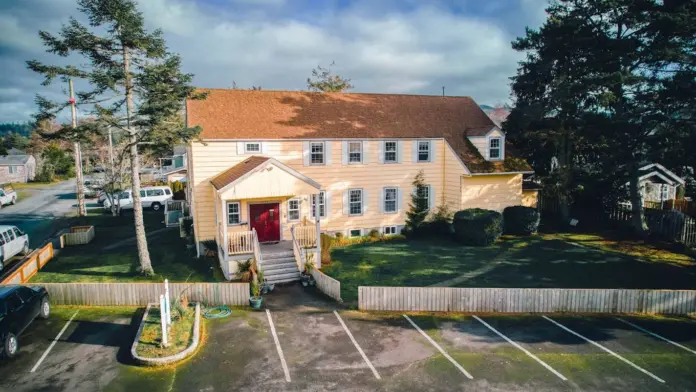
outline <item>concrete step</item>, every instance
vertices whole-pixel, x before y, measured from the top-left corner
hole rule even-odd
[[[279,259],[290,258],[294,258],[294,254],[293,251],[287,251],[285,252],[263,253],[262,251],[261,255],[263,260],[265,261]]]
[[[279,269],[288,268],[292,268],[290,267],[297,269],[297,264],[293,261],[295,260],[289,260],[291,261],[281,263],[267,264],[263,264],[261,268],[265,271],[269,271]]]
[[[295,262],[295,258],[293,257],[287,257],[285,258],[271,259],[269,260],[264,258],[262,261],[262,265],[263,267],[268,266],[280,264],[285,264],[289,263],[296,264]]]
[[[265,275],[266,282],[270,284],[277,283],[282,283],[296,281],[300,280],[300,273],[296,271],[291,273],[285,273],[271,276]]]
[[[267,277],[273,276],[285,273],[295,272],[299,272],[297,266],[293,264],[294,265],[283,265],[277,268],[270,269],[268,268],[263,268],[264,276]]]

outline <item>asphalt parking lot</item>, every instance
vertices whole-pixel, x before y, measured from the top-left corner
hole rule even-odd
[[[260,312],[236,310],[230,318],[205,322],[204,344],[195,356],[178,366],[152,370],[132,366],[128,355],[141,310],[122,308],[111,310],[100,308],[81,309],[42,362],[37,367],[37,362],[76,310],[72,308],[59,309],[48,321],[38,321],[22,337],[21,357],[0,364],[0,390],[210,391],[245,390],[282,391],[292,390],[323,391],[444,391],[455,390],[488,391],[696,391],[696,321],[684,318],[547,315],[499,316],[495,315],[389,314],[366,313],[341,309],[318,297],[304,295],[299,287],[278,289],[268,297],[268,309]]]

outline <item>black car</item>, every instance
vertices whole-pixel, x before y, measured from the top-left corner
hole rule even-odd
[[[50,313],[50,308],[49,295],[45,288],[41,287],[9,286],[2,286],[0,289],[0,341],[2,341],[2,353],[7,357],[12,358],[17,354],[19,347],[17,336],[28,327],[37,316],[44,319],[48,318]]]

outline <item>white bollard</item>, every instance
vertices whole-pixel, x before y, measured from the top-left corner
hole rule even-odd
[[[167,333],[167,327],[165,309],[166,304],[164,295],[160,295],[160,315],[161,319],[162,337],[162,342],[163,346],[167,346],[168,344]]]
[[[169,290],[168,281],[169,280],[165,279],[165,302],[166,306],[165,308],[167,325],[171,325],[171,308]]]

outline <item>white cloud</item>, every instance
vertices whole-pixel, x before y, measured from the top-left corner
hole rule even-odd
[[[509,32],[500,20],[483,19],[472,14],[456,14],[443,7],[419,6],[400,11],[396,9],[385,12],[370,12],[371,2],[360,2],[351,7],[326,11],[301,12],[296,17],[285,12],[292,3],[279,0],[268,0],[248,6],[251,0],[229,0],[230,7],[214,8],[189,0],[149,0],[139,2],[150,28],[163,28],[170,49],[182,55],[184,71],[196,74],[194,84],[205,87],[231,87],[233,79],[241,88],[259,84],[265,89],[306,89],[306,79],[314,67],[336,62],[335,72],[352,79],[356,92],[389,92],[439,94],[444,85],[448,95],[470,95],[480,103],[507,102],[509,94],[509,77],[514,75],[518,61],[523,56],[510,48],[510,41],[523,31]],[[26,38],[17,43],[0,42],[0,64],[5,61],[16,61],[14,69],[22,75],[13,75],[12,80],[0,79],[0,88],[22,88],[25,106],[31,105],[34,92],[41,89],[40,80],[23,69],[23,61],[44,50],[37,41]],[[20,11],[15,12],[2,16],[12,23],[0,24],[0,32],[9,32],[18,37],[35,37],[38,29],[48,25],[55,32],[59,23],[67,21],[67,14],[76,14],[74,7],[55,17],[47,15],[40,19]],[[540,0],[519,0],[523,15],[538,15]],[[4,107],[0,108],[0,122],[26,111],[19,106]],[[5,54],[4,47],[23,54]],[[285,13],[280,17],[274,13],[281,7]],[[32,80],[33,85],[27,85],[26,81],[19,82],[20,78]],[[30,0],[35,4],[54,0]]]

